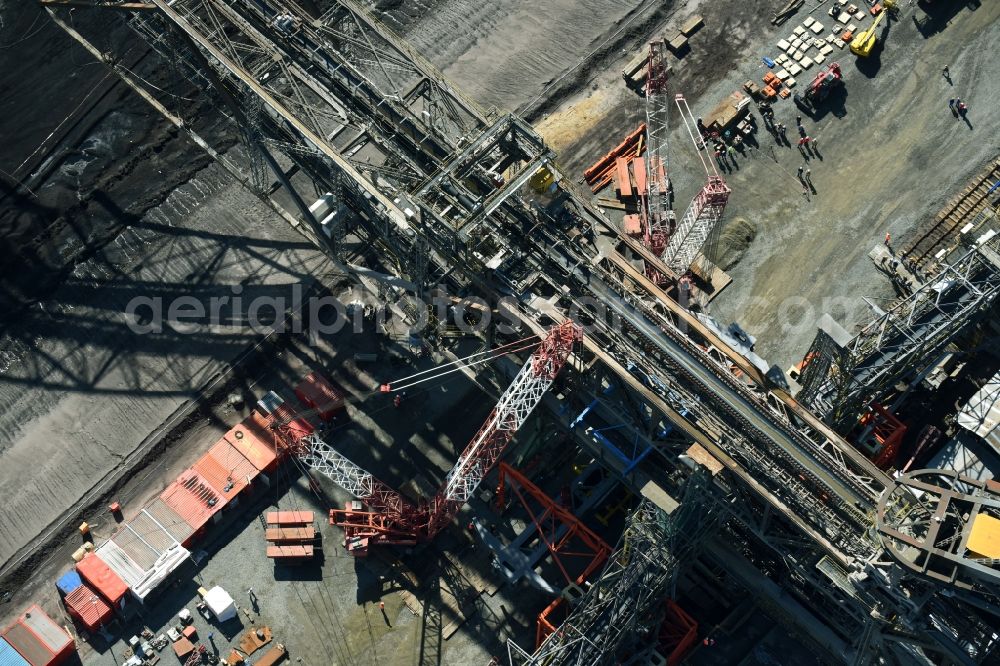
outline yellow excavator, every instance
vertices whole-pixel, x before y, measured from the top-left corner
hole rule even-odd
[[[882,4],[882,9],[868,28],[855,36],[850,45],[851,52],[860,57],[868,57],[874,48],[877,42],[877,31],[879,26],[882,21],[896,6],[898,0],[885,0]]]

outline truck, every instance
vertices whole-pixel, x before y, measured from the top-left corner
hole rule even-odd
[[[837,62],[833,62],[825,69],[820,70],[807,87],[802,95],[796,93],[793,98],[796,105],[808,112],[814,112],[823,101],[828,98],[831,92],[843,85],[842,74],[840,66]]]

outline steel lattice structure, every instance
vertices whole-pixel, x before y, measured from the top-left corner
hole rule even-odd
[[[568,619],[530,655],[513,642],[507,642],[511,666],[560,665],[593,666],[618,662],[622,648],[641,653],[651,647],[640,643],[640,637],[656,631],[663,619],[662,615],[652,612],[668,595],[679,568],[691,560],[707,530],[715,526],[706,499],[706,474],[699,472],[690,476],[681,505],[670,515],[645,500],[630,517],[620,543],[601,575],[572,606]]]
[[[838,428],[850,429],[871,402],[883,396],[899,381],[916,379],[937,357],[946,344],[991,307],[1000,289],[1000,238],[993,238],[964,252],[906,298],[900,300],[865,325],[842,349],[821,330],[807,355],[808,363],[803,372],[800,399]]]
[[[432,539],[454,519],[460,509],[473,495],[483,478],[497,462],[517,431],[537,406],[566,362],[574,346],[582,337],[581,329],[574,323],[568,322],[551,329],[500,398],[496,407],[449,472],[441,488],[431,501],[416,506],[314,436],[306,441],[310,446],[300,459],[313,469],[325,475],[369,506],[370,511],[331,510],[331,522],[345,529],[348,541],[360,537],[368,540],[358,550],[364,553],[369,545],[381,542],[419,541]]]
[[[416,512],[416,507],[397,492],[354,463],[330,445],[318,434],[313,433],[299,440],[300,451],[297,455],[299,460],[308,468],[325,476],[355,497],[361,499],[372,508],[396,515],[411,516]]]
[[[685,98],[679,94],[675,98],[682,119],[707,175],[707,182],[695,196],[680,220],[676,230],[671,236],[663,256],[667,264],[676,272],[683,273],[692,265],[706,241],[721,220],[731,191],[712,162],[706,160],[702,152],[703,139],[695,136],[692,128],[694,120]]]
[[[669,549],[669,529],[666,515],[647,502],[633,514],[619,547],[610,557],[608,565],[598,580],[593,583],[571,611],[569,618],[530,655],[512,642],[507,642],[511,666],[525,666],[539,664],[574,664],[579,666],[611,663],[620,647],[637,634],[648,610],[663,600],[677,560]]]
[[[666,59],[666,43],[661,39],[650,42],[645,89],[646,134],[647,142],[646,157],[647,191],[639,196],[645,196],[645,207],[640,203],[640,214],[644,216],[643,225],[644,239],[651,252],[659,258],[663,253],[674,221],[668,172],[669,158],[669,95],[667,91],[668,67]],[[662,284],[667,278],[653,266],[647,264],[647,276]]]
[[[552,329],[503,394],[486,422],[463,452],[456,464],[448,474],[443,486],[432,501],[426,530],[429,535],[435,534],[451,521],[460,509],[471,497],[488,471],[494,466],[517,431],[538,405],[567,360],[575,343],[582,339],[582,330],[571,321]]]
[[[675,428],[670,445],[683,438],[699,443],[723,464],[755,515],[744,515],[747,538],[776,550],[800,543],[804,555],[784,585],[809,603],[834,596],[840,634],[853,637],[857,619],[870,611],[844,574],[878,558],[879,548],[866,541],[870,512],[891,481],[838,435],[721,339],[711,327],[675,302],[631,262],[637,257],[664,276],[676,273],[640,241],[619,234],[558,171],[544,142],[523,119],[480,110],[407,45],[350,0],[341,0],[320,17],[311,17],[291,2],[279,10],[264,0],[148,0],[154,10],[129,13],[134,30],[230,118],[244,140],[239,150],[221,155],[180,112],[168,109],[142,80],[120,66],[112,45],[94,46],[65,20],[59,24],[230,172],[299,228],[304,220],[314,241],[348,271],[374,270],[347,264],[336,228],[314,218],[300,189],[304,175],[310,196],[327,192],[350,213],[347,231],[377,250],[385,271],[409,275],[410,281],[382,274],[386,292],[444,282],[452,289],[518,297],[520,321],[539,334],[568,311],[590,312],[598,303],[621,321],[618,327],[598,325],[583,343],[593,372],[607,372]],[[891,572],[868,579],[898,612],[884,622],[893,629],[918,635],[929,633],[910,607],[931,606],[944,623],[961,626],[967,608],[900,584]],[[562,203],[557,214],[531,201],[521,186],[544,165],[560,187]],[[660,484],[684,472],[674,456],[660,455],[643,469]],[[808,571],[819,553],[834,563],[827,576],[844,587],[834,587]],[[287,214],[272,195],[272,177],[288,195],[299,214]],[[375,535],[387,529],[373,512],[368,518]],[[599,249],[593,240],[599,233],[613,242]],[[781,520],[754,520],[771,512]],[[922,639],[913,649],[930,649]]]

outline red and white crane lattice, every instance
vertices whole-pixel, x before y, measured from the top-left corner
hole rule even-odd
[[[465,449],[433,498],[414,503],[351,461],[326,442],[315,432],[289,432],[287,426],[279,429],[288,446],[305,466],[328,477],[366,505],[367,510],[336,509],[330,510],[330,522],[345,529],[345,544],[352,554],[365,556],[370,546],[378,544],[412,544],[431,539],[451,522],[499,458],[520,427],[539,403],[566,362],[576,342],[582,339],[582,330],[570,321],[551,329],[513,380],[482,427]],[[402,388],[384,385],[380,388],[385,392]]]
[[[695,260],[712,231],[720,222],[731,191],[712,162],[702,153],[706,148],[703,138],[695,134],[696,123],[683,95],[677,94],[674,99],[706,174],[706,182],[693,199],[680,221],[676,223],[670,203],[671,183],[667,176],[669,119],[669,99],[667,90],[668,68],[666,62],[666,46],[662,39],[650,43],[645,95],[646,103],[647,159],[647,191],[641,194],[640,210],[645,245],[670,268],[679,275],[685,274]],[[666,277],[653,266],[647,265],[646,276],[659,284],[666,283]]]

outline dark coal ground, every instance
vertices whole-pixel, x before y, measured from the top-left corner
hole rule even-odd
[[[77,263],[93,257],[134,218],[163,201],[171,191],[209,163],[207,155],[178,135],[178,131],[51,21],[44,10],[32,2],[0,4],[0,136],[6,137],[0,161],[0,249],[4,257],[0,270],[0,327],[15,320],[18,312],[51,294]],[[106,25],[104,51],[109,51],[113,42],[125,43],[123,65],[136,72],[147,61],[147,49],[110,10],[77,10],[71,13],[74,23],[83,27],[89,22]],[[180,77],[144,72],[151,84],[168,88]],[[201,117],[205,109],[199,103],[182,99],[187,117]],[[194,99],[193,89],[170,91],[181,98]],[[230,140],[224,134],[214,137],[223,144]]]

